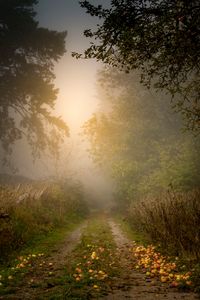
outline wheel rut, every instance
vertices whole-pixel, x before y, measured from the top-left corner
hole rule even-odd
[[[48,299],[48,295],[51,290],[51,294],[54,289],[60,288],[55,279],[59,277],[63,273],[63,269],[66,264],[67,257],[68,257],[76,245],[80,240],[83,229],[87,226],[87,222],[85,222],[70,234],[66,238],[61,244],[55,245],[55,247],[49,255],[43,257],[39,260],[37,260],[29,272],[25,275],[21,283],[14,289],[13,293],[9,293],[8,295],[0,296],[0,300],[8,299],[11,300],[22,300],[20,299],[29,300],[37,300]]]
[[[134,257],[134,250],[137,246],[135,242],[130,240],[122,231],[117,222],[109,217],[104,216],[102,224],[108,223],[112,233],[110,236],[111,240],[113,239],[117,248],[111,251],[111,256],[117,260],[117,268],[120,270],[108,279],[107,287],[104,294],[100,292],[95,295],[87,292],[95,286],[82,286],[78,283],[72,286],[71,283],[62,283],[58,281],[64,274],[64,269],[68,269],[71,275],[70,264],[74,262],[73,258],[77,256],[80,260],[86,254],[79,251],[77,255],[75,246],[81,241],[88,230],[88,224],[89,220],[87,220],[77,229],[67,236],[63,243],[56,245],[54,249],[48,256],[46,255],[38,259],[24,276],[21,282],[16,286],[14,290],[7,295],[0,296],[0,300],[22,300],[20,299],[29,300],[56,299],[66,300],[75,299],[89,299],[120,300],[126,299],[143,300],[166,300],[195,300],[200,298],[195,293],[189,292],[181,292],[175,288],[170,288],[168,283],[162,283],[156,278],[148,279],[142,271],[135,270],[136,261]],[[66,292],[66,288],[71,289],[75,289],[76,295],[83,295],[85,298],[70,298]],[[84,289],[84,293],[79,293],[81,288]],[[75,247],[74,256],[72,255]],[[94,245],[96,244],[96,240],[94,240]],[[99,249],[104,250],[101,246]],[[86,289],[87,295],[84,294]],[[82,260],[82,268],[84,267]],[[79,270],[81,268],[75,268]],[[94,234],[94,239],[96,238]]]

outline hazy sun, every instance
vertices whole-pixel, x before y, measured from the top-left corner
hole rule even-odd
[[[97,101],[95,89],[95,83],[96,79],[94,73],[93,66],[90,64],[88,68],[88,62],[82,61],[78,61],[74,60],[70,60],[70,65],[64,60],[60,63],[56,70],[57,76],[57,80],[56,84],[59,88],[60,91],[56,108],[58,114],[62,116],[69,126],[71,132],[78,132],[85,121],[94,113],[97,108]]]

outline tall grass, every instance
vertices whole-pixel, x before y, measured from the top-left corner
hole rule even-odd
[[[55,228],[60,226],[64,226],[67,222],[73,222],[73,218],[86,215],[87,213],[87,207],[82,194],[77,186],[69,185],[64,185],[52,183],[37,183],[32,185],[6,186],[0,186],[0,255],[1,259],[5,258],[11,252],[19,248],[37,235],[49,232]]]
[[[174,254],[179,255],[179,254],[192,257],[195,259],[200,259],[200,189],[185,193],[176,193],[172,191],[164,193],[157,197],[148,197],[137,202],[132,203],[128,214],[130,222],[138,231],[142,231],[150,237],[152,241],[159,243],[164,248],[172,251]]]

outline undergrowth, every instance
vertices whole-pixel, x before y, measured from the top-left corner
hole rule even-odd
[[[170,253],[187,257],[198,260],[200,257],[200,200],[199,202],[200,194],[200,190],[196,190],[188,193],[178,193],[171,191],[160,195],[156,197],[149,197],[131,204],[128,214],[128,218],[130,223],[136,230],[145,234],[151,238],[151,240],[160,245]]]
[[[45,235],[50,232],[54,231],[56,228],[60,228],[74,221],[75,218],[83,217],[89,212],[82,196],[77,187],[56,184],[43,185],[36,184],[31,190],[29,185],[18,188],[10,186],[1,186],[0,191],[0,263],[4,262],[14,252],[23,247],[39,236]]]

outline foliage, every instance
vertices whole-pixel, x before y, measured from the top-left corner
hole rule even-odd
[[[57,227],[64,225],[73,215],[76,216],[84,217],[88,212],[87,206],[81,194],[78,190],[78,187],[71,184],[64,188],[61,184],[45,183],[37,183],[30,185],[23,185],[19,187],[7,186],[1,186],[0,191],[0,220],[1,228],[0,230],[1,238],[0,242],[1,256],[2,257],[21,247],[25,243],[29,242],[34,237],[39,234],[48,232]]]
[[[200,179],[199,174],[199,161],[198,152],[200,140],[191,135],[180,133],[181,124],[181,119],[176,115],[171,113],[169,100],[162,94],[157,94],[144,88],[141,89],[138,78],[134,73],[126,74],[121,73],[114,69],[109,69],[100,73],[99,78],[99,89],[104,91],[103,100],[101,97],[101,111],[93,115],[85,124],[84,129],[84,133],[90,142],[90,153],[96,163],[102,166],[115,179],[116,185],[116,200],[120,201],[122,206],[126,206],[131,200],[148,193],[157,193],[164,189],[168,189],[172,185],[175,189],[186,190],[199,186]]]
[[[27,1],[21,0],[3,0],[0,4],[0,92],[0,138],[1,144],[6,154],[10,154],[12,150],[12,146],[16,141],[25,137],[31,147],[34,157],[39,156],[42,151],[48,149],[50,153],[57,157],[59,152],[59,146],[65,136],[69,136],[68,127],[60,117],[55,117],[52,113],[58,92],[53,83],[55,76],[53,72],[54,67],[54,63],[58,61],[65,52],[65,32],[58,32],[39,27],[38,23],[35,19],[36,14],[34,8],[37,3],[37,0],[31,0]]]
[[[200,47],[200,8],[199,1],[194,0],[192,1],[181,0],[177,1],[155,0],[112,0],[109,8],[105,9],[100,5],[96,7],[88,1],[80,1],[80,5],[92,16],[98,17],[101,20],[95,32],[90,29],[85,30],[84,34],[91,39],[91,45],[84,53],[84,58],[94,58],[112,66],[124,69],[128,72],[134,69],[139,69],[141,73],[141,81],[148,86],[152,84],[159,89],[164,89],[168,91],[174,99],[175,110],[182,112],[186,119],[186,125],[190,129],[199,131],[200,125],[200,112],[199,99],[200,91],[199,87],[200,55],[199,51]],[[82,56],[79,54],[73,53],[78,59]]]

